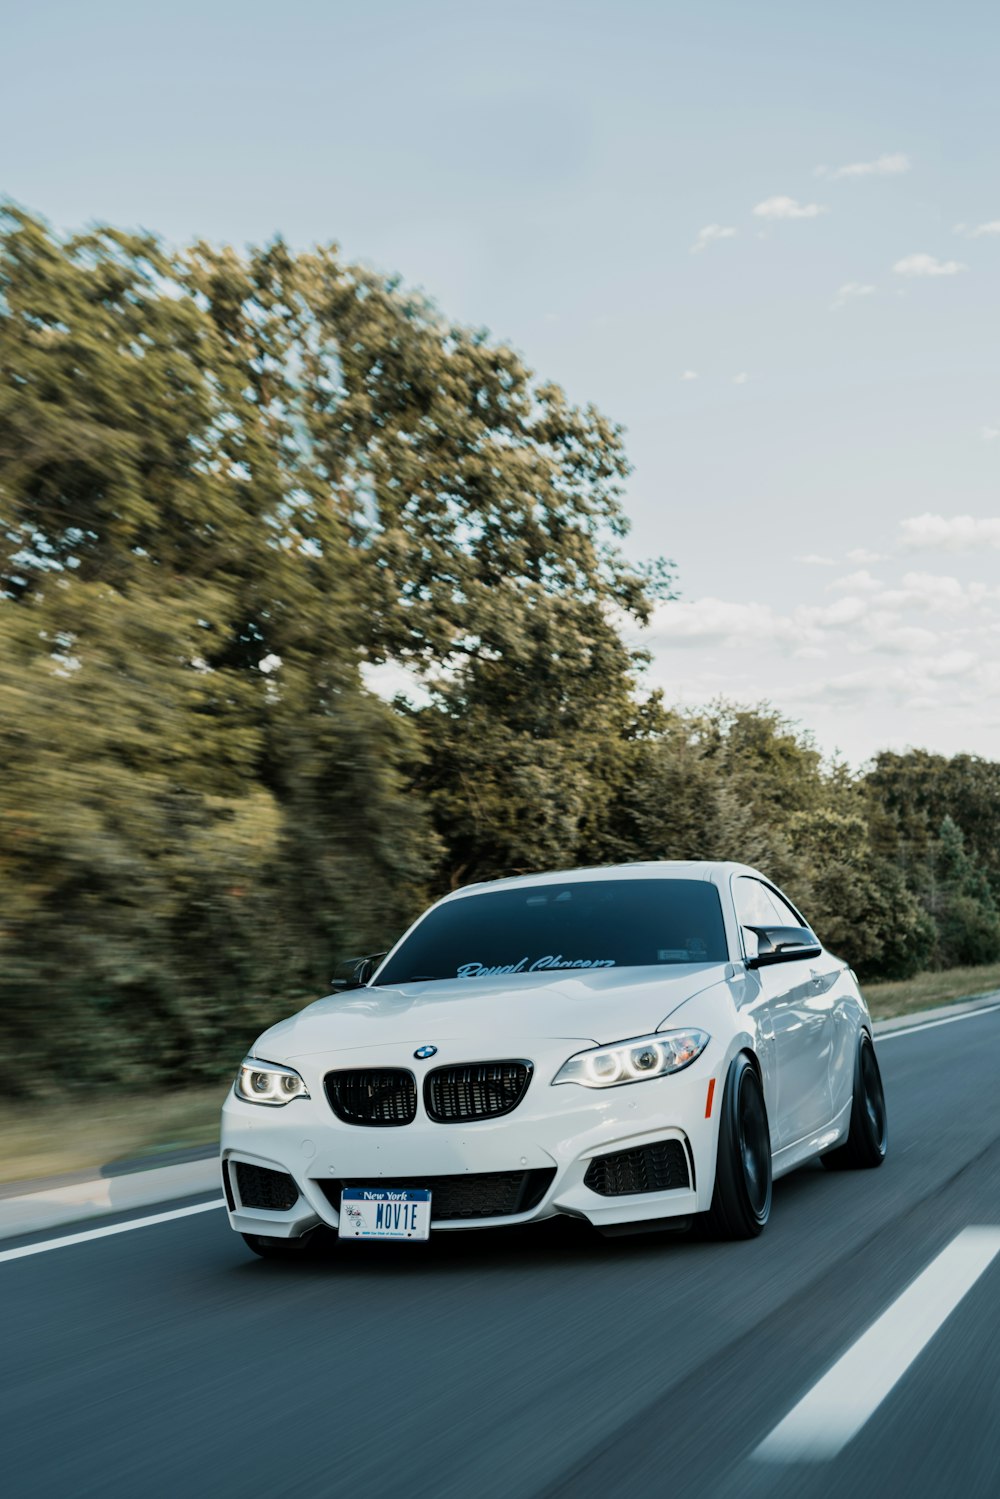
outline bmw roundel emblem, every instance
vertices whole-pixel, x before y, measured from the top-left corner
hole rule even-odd
[[[425,1045],[418,1048],[414,1053],[415,1059],[427,1059],[433,1056],[437,1053],[438,1048],[433,1045]]]

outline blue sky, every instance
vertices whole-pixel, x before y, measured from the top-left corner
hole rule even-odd
[[[340,0],[145,5],[39,1],[4,16],[4,87],[0,96],[0,189],[66,229],[97,220],[154,228],[178,243],[197,235],[244,244],[281,232],[297,246],[336,238],[348,253],[423,285],[448,313],[513,341],[533,367],[626,424],[634,472],[627,498],[634,554],[675,558],[682,601],[661,608],[651,633],[652,677],[674,701],[769,698],[855,762],[882,746],[914,744],[1000,756],[1000,390],[996,310],[1000,302],[1000,93],[994,80],[1000,15],[983,6],[727,3],[344,4]]]

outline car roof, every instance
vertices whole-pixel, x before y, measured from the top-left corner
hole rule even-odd
[[[444,900],[451,900],[494,891],[559,883],[660,878],[667,879],[682,878],[720,883],[733,874],[747,874],[762,878],[758,871],[749,866],[728,861],[683,860],[669,861],[648,860],[616,865],[601,865],[507,877],[470,885],[450,893]]]

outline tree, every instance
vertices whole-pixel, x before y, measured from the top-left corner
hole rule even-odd
[[[945,817],[950,817],[962,833],[967,849],[982,864],[995,898],[1000,898],[1000,763],[962,753],[951,758],[921,750],[909,750],[903,753],[885,751],[876,756],[862,783],[868,802],[868,814],[876,847],[912,871],[912,882],[918,885]]]
[[[535,376],[509,346],[451,322],[396,281],[346,263],[334,246],[295,255],[282,241],[243,253],[201,244],[171,253],[154,237],[101,228],[62,240],[29,215],[9,210],[0,226],[0,869],[6,900],[0,927],[1,1040],[22,1062],[17,1085],[208,1076],[231,1066],[250,1033],[298,1000],[325,990],[337,956],[384,947],[433,893],[478,879],[589,862],[691,857],[751,862],[788,887],[829,942],[868,976],[908,974],[923,962],[982,962],[1000,953],[1000,765],[973,757],[882,754],[862,778],[824,762],[809,737],[766,704],[675,712],[641,689],[642,654],[626,644],[624,627],[671,593],[670,564],[630,565],[622,555],[627,464],[622,429]],[[388,665],[417,685],[390,705],[369,689],[369,670]],[[59,1013],[59,1054],[51,1049],[49,1016]]]
[[[358,582],[371,602],[364,645],[369,663],[391,660],[412,667],[422,679],[430,702],[407,712],[422,747],[413,787],[427,801],[446,855],[437,886],[572,861],[608,800],[633,707],[634,677],[640,661],[623,643],[616,616],[647,617],[651,599],[670,592],[667,566],[629,567],[615,545],[627,528],[619,497],[628,470],[620,430],[594,410],[573,408],[557,386],[537,382],[514,351],[480,333],[449,325],[423,300],[404,293],[395,282],[341,264],[331,250],[298,260],[295,282],[315,321],[315,338],[303,347],[303,416],[316,459],[339,495],[352,531]]]
[[[937,927],[937,960],[940,967],[994,963],[1000,956],[1000,917],[986,873],[975,856],[967,851],[962,831],[951,817],[944,817],[930,863],[930,879],[927,902]]]
[[[819,756],[810,741],[767,704],[757,709],[718,702],[702,712],[665,713],[654,702],[648,706],[642,734],[636,735],[628,751],[629,766],[608,816],[605,838],[594,846],[602,857],[677,858],[734,860],[761,867],[774,879],[795,883],[802,876],[787,835],[794,812],[819,805],[828,792]]]
[[[643,615],[662,575],[628,567],[617,552],[625,461],[618,429],[534,378],[510,349],[448,322],[396,283],[342,263],[334,247],[295,257],[281,242],[244,255],[199,244],[172,255],[153,237],[102,229],[60,241],[29,215],[9,213],[0,236],[0,623],[8,763],[0,865],[19,892],[0,938],[11,999],[4,1022],[38,1067],[70,1066],[78,1077],[133,1076],[136,1065],[184,1078],[231,1060],[252,1016],[287,1009],[290,996],[324,989],[336,953],[383,945],[421,905],[429,885],[569,858],[606,798],[632,707],[633,656],[621,642],[612,611]],[[428,708],[392,709],[366,689],[362,669],[389,660],[411,667],[427,681]],[[62,1058],[45,1060],[44,1005],[74,1018]]]
[[[228,1063],[265,1016],[285,1011],[292,995],[325,990],[335,955],[408,916],[433,843],[403,778],[417,751],[413,735],[364,689],[348,527],[297,442],[291,344],[267,275],[286,264],[280,249],[257,257],[251,273],[231,254],[171,259],[153,239],[102,230],[58,244],[36,221],[14,213],[0,247],[0,494],[3,522],[0,689],[6,750],[0,865],[14,891],[2,932],[6,1032],[38,1073],[56,1067],[80,1078],[196,1075]],[[44,1019],[55,1007],[64,1039],[53,1056]]]
[[[847,960],[863,978],[907,978],[924,967],[933,954],[936,935],[934,925],[894,864],[873,850],[864,818],[855,810],[840,810],[830,806],[793,814],[788,834],[802,873],[801,905],[825,945]]]

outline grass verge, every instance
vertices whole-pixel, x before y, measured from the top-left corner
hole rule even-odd
[[[157,1095],[154,1101],[145,1095],[105,1094],[92,1099],[76,1098],[72,1102],[0,1107],[0,1184],[95,1169],[115,1160],[142,1158],[150,1166],[173,1150],[214,1143],[218,1137],[219,1114],[229,1083]],[[888,1018],[912,1013],[1000,988],[1000,964],[924,974],[909,980],[867,984],[863,989],[874,1018]]]
[[[909,1014],[1000,989],[1000,964],[978,967],[967,967],[922,974],[906,980],[865,984],[862,990],[874,1018],[890,1018]]]
[[[66,1103],[42,1103],[0,1107],[0,1184],[99,1168],[109,1162],[142,1157],[151,1166],[170,1152],[218,1140],[219,1118],[228,1083],[216,1085],[156,1095],[103,1094],[89,1099],[84,1095]]]

